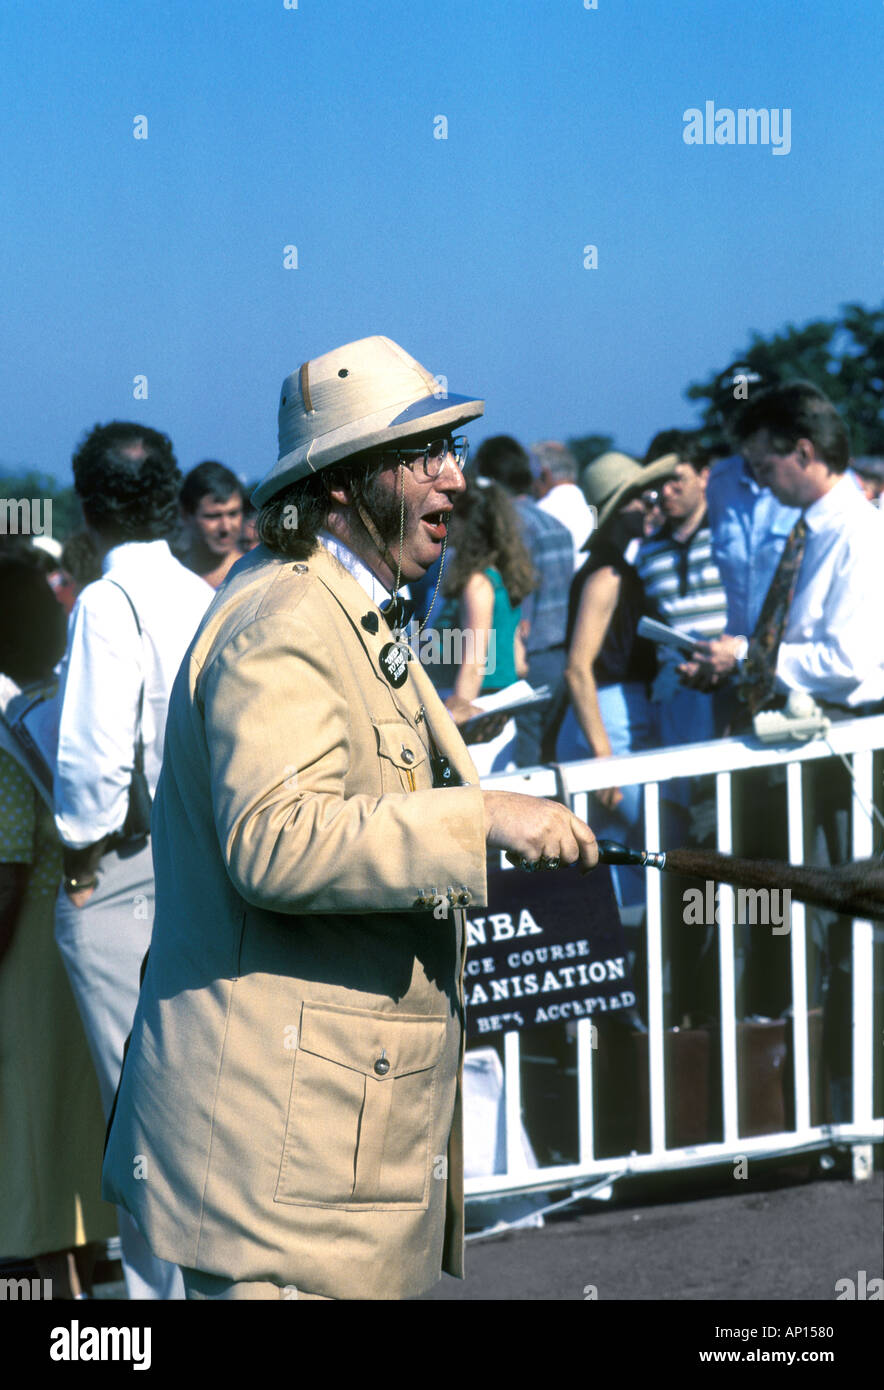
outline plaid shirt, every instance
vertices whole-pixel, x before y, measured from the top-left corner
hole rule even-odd
[[[515,505],[522,523],[524,535],[538,578],[537,588],[522,603],[522,616],[531,622],[526,648],[527,655],[561,645],[565,642],[568,612],[568,598],[574,570],[572,536],[566,527],[543,511],[528,497],[515,498]]]

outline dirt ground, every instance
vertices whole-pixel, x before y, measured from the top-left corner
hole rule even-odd
[[[587,1286],[596,1286],[598,1300],[723,1300],[737,1303],[749,1300],[836,1300],[836,1282],[865,1270],[867,1281],[882,1275],[882,1219],[884,1191],[880,1170],[867,1181],[855,1183],[844,1177],[795,1183],[795,1173],[774,1172],[736,1192],[732,1188],[690,1197],[676,1187],[663,1202],[657,1194],[623,1193],[616,1206],[583,1202],[577,1213],[547,1218],[543,1229],[526,1229],[467,1242],[465,1282],[445,1276],[426,1301],[516,1300],[585,1300]]]

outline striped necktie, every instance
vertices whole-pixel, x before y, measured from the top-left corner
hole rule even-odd
[[[790,532],[751,639],[743,669],[740,697],[747,707],[748,713],[753,715],[770,703],[774,697],[777,659],[805,550],[807,526],[802,516]]]

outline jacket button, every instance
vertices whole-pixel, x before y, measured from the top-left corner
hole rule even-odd
[[[374,1062],[374,1071],[379,1076],[385,1076],[390,1070],[390,1064],[384,1055],[383,1055]]]
[[[415,754],[412,749],[408,748],[403,745],[402,750],[402,756],[403,760],[407,765],[411,765],[415,759]]]

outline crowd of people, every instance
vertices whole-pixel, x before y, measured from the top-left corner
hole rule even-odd
[[[700,431],[668,430],[656,435],[641,461],[610,451],[587,464],[578,480],[578,465],[565,445],[547,443],[526,449],[508,435],[485,439],[471,462],[472,481],[451,525],[451,543],[457,547],[460,527],[482,536],[485,552],[476,551],[471,589],[449,577],[440,590],[461,600],[427,615],[440,630],[458,622],[475,637],[469,680],[455,679],[443,661],[428,671],[442,691],[471,695],[497,690],[517,675],[551,691],[543,710],[515,716],[519,737],[499,755],[489,772],[698,742],[747,729],[751,703],[740,698],[749,646],[786,543],[803,510],[836,487],[851,524],[825,527],[834,566],[843,557],[849,570],[872,559],[884,473],[884,459],[849,459],[846,432],[835,410],[816,386],[799,383],[759,396],[757,421],[746,408],[736,452],[712,457],[702,446]],[[853,574],[836,570],[822,597],[806,569],[790,623],[776,642],[779,670],[768,672],[762,695],[765,708],[781,707],[789,690],[806,691],[828,709],[867,712],[884,698],[880,648],[872,638],[874,599]],[[809,435],[811,475],[765,480],[748,464],[744,443],[758,436],[770,450],[801,438]],[[640,618],[654,618],[696,645],[689,659],[679,647],[637,635]],[[609,810],[623,802],[622,791],[613,787],[598,797]],[[842,634],[842,618],[850,608],[852,633],[869,632],[870,643]],[[490,645],[495,654],[482,683],[475,678]],[[420,584],[421,599],[435,588],[435,569]],[[816,615],[805,633],[797,615],[808,608]],[[480,576],[486,576],[485,604],[475,608]],[[517,567],[519,577],[502,580],[499,566]],[[525,548],[534,580],[525,592]]]
[[[878,609],[882,580],[884,458],[850,456],[847,431],[835,407],[818,387],[800,381],[756,391],[728,417],[732,451],[712,457],[702,446],[700,431],[667,430],[655,435],[641,461],[608,451],[579,469],[563,444],[523,447],[509,435],[486,439],[476,452],[474,484],[490,496],[485,535],[520,522],[536,580],[526,599],[510,586],[507,623],[517,620],[515,655],[531,684],[551,687],[545,704],[515,718],[515,729],[473,754],[484,772],[673,747],[751,731],[757,711],[784,708],[792,692],[811,697],[824,715],[834,721],[884,711],[884,630]],[[809,1001],[825,1010],[826,1049],[833,1077],[831,1111],[841,1117],[848,1111],[849,927],[812,908]],[[711,1021],[718,1013],[714,921],[703,932],[683,933],[673,881],[665,883],[667,1017],[674,1026]],[[760,1023],[787,1016],[792,1002],[788,941],[737,924],[737,1016]],[[747,858],[789,859],[784,766],[738,776],[733,809],[734,850]],[[826,865],[849,859],[851,783],[843,765],[829,759],[805,767],[805,783],[813,807],[806,861]],[[711,778],[667,779],[660,790],[664,844],[715,845],[715,789]],[[609,787],[591,796],[589,820],[598,836],[640,843],[641,786]],[[622,867],[612,873],[642,992],[644,872]],[[473,677],[468,693],[494,688],[511,669],[509,626],[498,626],[495,669],[481,688]],[[692,651],[637,635],[641,618],[653,618],[686,639]],[[470,625],[482,616],[464,602],[442,620]],[[484,566],[490,580],[501,558],[489,540]],[[448,672],[429,667],[446,693]]]
[[[562,442],[523,447],[510,436],[487,437],[469,461],[464,444],[445,435],[435,474],[429,445],[416,449],[430,483],[455,458],[465,481],[447,484],[448,504],[419,519],[428,562],[403,568],[404,505],[389,521],[367,479],[346,493],[331,459],[327,498],[380,526],[385,552],[399,561],[395,585],[354,567],[338,532],[314,529],[378,603],[408,579],[422,625],[439,637],[424,668],[460,727],[477,716],[476,698],[524,679],[549,694],[470,744],[479,773],[687,744],[750,730],[754,712],[783,705],[791,691],[809,694],[835,719],[884,711],[884,629],[878,612],[884,584],[884,459],[851,459],[845,426],[821,390],[801,382],[758,391],[731,420],[734,453],[712,459],[691,430],[657,434],[641,460],[608,451],[582,469]],[[72,459],[85,527],[62,546],[11,537],[0,552],[0,1123],[4,1136],[0,1206],[0,1257],[33,1257],[63,1297],[88,1296],[95,1249],[112,1233],[115,1209],[98,1200],[96,1174],[138,1002],[155,909],[150,809],[159,784],[170,699],[187,676],[183,661],[214,597],[242,591],[266,549],[294,557],[279,509],[288,473],[252,506],[237,474],[210,460],[181,477],[169,438],[141,424],[114,422],[88,433]],[[160,1258],[123,1204],[117,1210],[129,1297],[183,1298],[181,1264]],[[759,774],[747,791],[739,833],[742,852],[776,857],[782,833],[776,775]],[[774,1017],[789,1005],[783,944],[772,962],[767,944],[747,953],[748,1013]],[[824,863],[846,858],[850,783],[832,781],[819,789],[814,845]],[[595,833],[630,841],[640,821],[639,789],[612,785],[594,795],[590,820]],[[832,925],[824,953],[827,987],[841,1002],[830,1018],[842,1053],[848,1013],[846,940]],[[669,783],[670,813],[697,829],[703,786]],[[373,720],[396,786],[415,787],[412,748],[384,745],[383,720]],[[243,647],[238,687],[228,683],[227,700],[248,698],[249,682],[264,681],[260,656]],[[689,651],[637,635],[641,617],[654,617],[691,642]],[[621,908],[641,906],[642,886],[635,870],[617,882]],[[402,684],[390,643],[379,654],[380,674],[391,688]],[[472,636],[455,662],[438,657],[454,629]],[[208,753],[240,773],[236,751],[222,741]],[[309,491],[299,495],[301,531],[319,502]],[[438,425],[459,424],[452,406],[424,411]],[[222,698],[209,682],[192,708]],[[205,1296],[192,1269],[187,1296]],[[438,736],[431,786],[441,782]],[[392,636],[407,632],[404,607]]]

